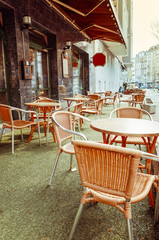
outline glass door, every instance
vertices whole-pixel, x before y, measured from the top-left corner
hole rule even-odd
[[[34,46],[35,47],[30,47],[30,58],[31,64],[32,82],[32,86],[33,100],[36,100],[39,96],[43,96],[50,97],[50,90],[49,77],[48,72],[49,74],[48,67],[48,53],[45,49],[45,51]]]

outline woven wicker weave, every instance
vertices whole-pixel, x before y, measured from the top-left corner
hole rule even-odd
[[[76,216],[75,222],[72,229],[69,240],[73,239],[74,232],[82,210],[83,205],[91,201],[99,202],[113,206],[119,209],[123,213],[125,217],[128,221],[129,239],[133,239],[132,228],[130,228],[131,222],[131,204],[135,203],[140,201],[147,196],[153,183],[158,176],[139,173],[137,172],[139,163],[141,158],[142,154],[139,150],[135,150],[126,148],[97,143],[85,141],[74,141],[75,151],[77,161],[82,185],[83,185],[84,189],[83,195],[81,199],[81,204],[78,212]]]
[[[103,101],[103,99],[101,99],[94,101],[95,105],[92,106],[92,104],[85,106],[87,107],[80,112],[83,114],[93,114],[98,115],[102,113]]]
[[[142,109],[133,107],[127,107],[125,108],[118,108],[114,110],[111,112],[109,117],[112,118],[113,115],[116,114],[116,117],[119,118],[132,118],[141,119],[146,116],[149,120],[152,120],[152,116],[146,111]],[[145,144],[142,138],[136,137],[128,137],[126,141],[126,144],[132,144],[145,145]],[[116,143],[122,143],[122,140],[120,136],[118,136],[115,140]]]

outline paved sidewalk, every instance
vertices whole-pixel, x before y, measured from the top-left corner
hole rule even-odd
[[[158,121],[159,121],[159,93],[157,89],[147,89],[146,96],[146,98],[151,98],[151,99],[156,106],[156,110],[155,114],[152,114],[153,120]]]

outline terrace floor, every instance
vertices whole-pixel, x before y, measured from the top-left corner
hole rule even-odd
[[[57,150],[57,145],[49,134],[49,143],[47,147],[46,143],[46,139],[41,132],[42,140],[41,148],[38,144],[38,134],[35,133],[30,143],[26,143],[29,135],[29,128],[24,135],[25,143],[20,140],[19,132],[16,132],[15,141],[15,154],[11,154],[11,134],[7,133],[2,139],[0,146],[0,181],[1,185],[0,192],[0,240],[66,240],[71,229],[77,210],[79,206],[82,193],[82,189],[78,171],[73,173],[69,171],[69,162],[70,156],[63,153],[60,158],[52,184],[48,186],[49,181]],[[74,237],[75,240],[128,240],[126,221],[122,213],[115,208],[101,204],[92,206],[88,204],[84,208],[83,212]],[[133,205],[132,210],[134,237],[135,240],[155,240],[159,239],[159,225],[154,226],[153,223],[154,210],[149,206],[148,197],[141,202]],[[89,128],[89,125],[85,123],[82,128],[82,132],[87,136],[89,140],[99,141],[103,140],[101,134],[96,132]],[[106,118],[113,109],[111,106],[104,106],[102,117]],[[155,100],[159,101],[155,95],[159,97],[159,93],[151,93]],[[159,120],[158,115],[159,111],[153,115],[155,120]],[[75,158],[72,165],[77,166]],[[92,119],[96,117],[89,116]],[[145,150],[143,146],[142,150]]]

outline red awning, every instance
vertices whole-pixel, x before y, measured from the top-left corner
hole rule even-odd
[[[98,39],[108,41],[121,43],[125,45],[125,42],[122,33],[121,28],[111,1],[109,0],[46,0],[50,5],[51,6],[62,15],[73,25],[83,34],[90,40],[94,40]]]

